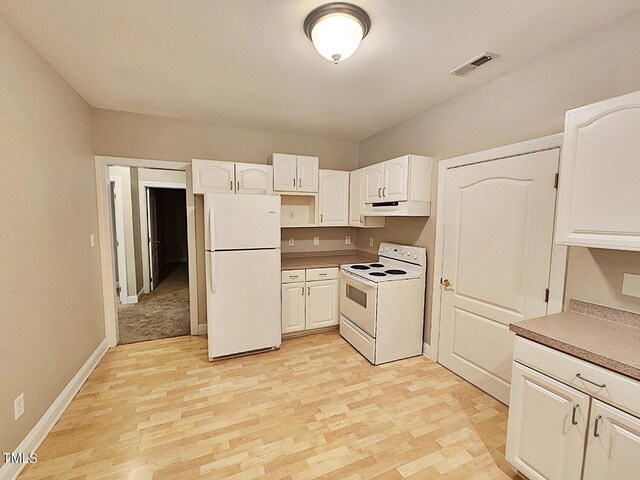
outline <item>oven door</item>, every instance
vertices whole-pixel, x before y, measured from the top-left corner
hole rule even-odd
[[[358,278],[342,270],[341,275],[340,314],[345,317],[373,338],[375,338],[377,293],[377,283]]]

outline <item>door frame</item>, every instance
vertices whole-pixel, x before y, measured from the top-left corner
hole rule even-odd
[[[120,289],[119,299],[121,304],[128,304],[128,289],[125,246],[124,227],[124,216],[122,181],[120,177],[115,177],[109,179],[109,183],[113,182],[114,188],[113,192],[115,196],[113,200],[114,209],[113,209],[115,232],[116,249],[118,253],[118,285]]]
[[[562,148],[563,133],[553,135],[442,160],[438,164],[438,171],[435,236],[433,284],[431,313],[430,360],[437,362],[439,353],[442,289],[440,282],[442,276],[444,256],[444,244],[446,179],[447,171],[450,169],[543,151]],[[550,296],[547,309],[547,314],[559,313],[563,310],[567,257],[568,247],[556,243],[556,223],[554,217],[553,243],[551,257],[550,280],[549,284]],[[558,198],[556,194],[556,204],[555,215],[557,215],[557,204]]]
[[[143,274],[143,289],[144,293],[150,293],[150,267],[149,254],[148,235],[149,237],[147,217],[148,219],[148,209],[146,193],[147,188],[156,188],[181,189],[186,191],[188,182],[182,183],[167,183],[155,181],[138,181],[139,189],[140,224],[141,232],[141,250]],[[143,224],[142,219],[146,219]],[[186,227],[189,231],[189,226]],[[189,250],[189,255],[191,254]]]
[[[95,165],[98,217],[99,240],[103,294],[103,303],[105,327],[105,336],[109,346],[113,347],[117,345],[119,338],[117,320],[117,300],[115,294],[115,268],[113,254],[113,241],[111,237],[111,227],[109,223],[109,176],[108,167],[113,165],[120,166],[182,171],[186,172],[187,233],[188,253],[190,316],[191,335],[198,335],[198,286],[196,256],[196,237],[195,200],[192,184],[191,163],[171,161],[108,156],[95,156]]]

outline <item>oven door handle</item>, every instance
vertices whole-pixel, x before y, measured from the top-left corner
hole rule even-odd
[[[347,280],[351,280],[355,282],[369,286],[374,288],[378,287],[376,283],[357,276],[350,273],[346,271],[342,270],[340,274],[344,275]]]

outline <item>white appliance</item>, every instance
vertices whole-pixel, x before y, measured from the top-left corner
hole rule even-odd
[[[278,348],[281,342],[280,259],[280,196],[250,195],[206,194],[204,198],[205,212],[205,250],[207,295],[208,351],[211,360],[227,356]]]
[[[350,264],[341,266],[340,305],[340,335],[374,365],[422,354],[426,266],[427,266],[426,249],[419,247],[399,245],[384,242],[380,244],[378,261],[364,264]]]

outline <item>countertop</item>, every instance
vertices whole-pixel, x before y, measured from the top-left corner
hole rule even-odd
[[[281,270],[292,270],[312,268],[322,268],[337,267],[343,264],[356,263],[365,263],[375,261],[378,257],[375,255],[364,252],[352,250],[353,251],[342,251],[324,252],[302,253],[298,254],[294,253],[286,253],[282,255],[281,262]]]
[[[640,381],[640,315],[578,301],[571,299],[571,310],[560,313],[510,324],[510,330],[520,336],[630,377]]]

